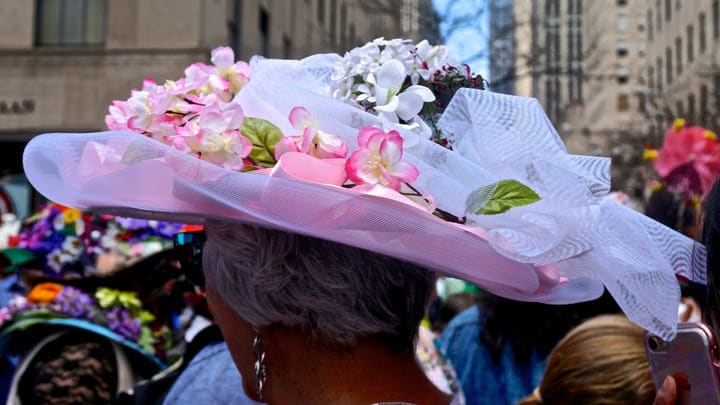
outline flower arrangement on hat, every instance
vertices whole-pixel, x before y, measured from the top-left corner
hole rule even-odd
[[[274,123],[264,119],[245,116],[241,105],[233,101],[251,79],[251,67],[245,62],[234,62],[234,52],[223,46],[212,51],[212,65],[196,63],[188,67],[183,78],[160,85],[149,79],[125,101],[113,101],[105,121],[110,130],[130,130],[159,141],[206,161],[235,171],[281,172],[304,180],[402,200],[403,196],[445,220],[462,223],[467,219],[457,217],[437,207],[431,194],[421,192],[411,185],[419,176],[418,168],[403,160],[403,137],[395,130],[386,131],[382,126],[364,126],[357,133],[357,149],[351,153],[341,136],[321,130],[315,117],[303,106],[294,106],[286,118],[295,133],[287,135]],[[448,59],[445,46],[432,46],[425,40],[415,45],[408,40],[379,38],[346,54],[339,69],[335,73],[330,88],[334,96],[430,139],[447,148],[452,148],[435,123],[456,90],[464,87],[484,89],[484,79],[471,73],[468,65],[458,65]],[[479,214],[498,214],[515,207],[534,203],[541,199],[533,190],[512,178],[478,188],[467,201],[468,208]]]
[[[35,323],[42,323],[52,319],[70,319],[84,321],[107,328],[121,339],[136,344],[146,352],[162,359],[166,358],[165,351],[170,346],[167,337],[170,332],[167,326],[155,324],[155,316],[143,308],[136,293],[105,288],[99,288],[93,295],[74,287],[51,282],[44,282],[35,286],[25,295],[18,294],[11,299],[6,306],[0,309],[0,334],[5,335],[19,329],[24,329]]]
[[[651,146],[647,147],[643,154],[644,159],[651,161],[653,167],[661,178],[660,182],[655,182],[654,189],[667,187],[669,191],[684,195],[688,200],[697,204],[700,200],[709,190],[720,171],[720,142],[715,133],[705,128],[693,125],[689,127],[684,119],[678,118],[666,131],[662,148],[658,150]]]
[[[24,155],[25,170],[32,184],[51,199],[80,208],[97,208],[112,214],[195,223],[213,219],[250,224],[330,240],[402,259],[467,280],[503,297],[560,304],[597,298],[606,286],[632,319],[667,339],[674,335],[677,309],[671,298],[660,302],[657,297],[680,297],[675,273],[703,282],[704,268],[691,252],[704,252],[691,241],[609,199],[609,159],[570,155],[536,100],[483,91],[484,80],[448,58],[446,49],[421,42],[377,39],[342,56],[330,54],[314,55],[299,61],[255,58],[250,63],[236,62],[230,48],[214,49],[209,64],[197,63],[186,68],[184,78],[159,84],[149,78],[124,101],[114,101],[105,120],[110,132],[90,134],[55,134],[33,138]],[[641,281],[650,278],[655,281],[651,288]]]
[[[129,263],[172,246],[172,238],[184,225],[175,223],[135,219],[83,212],[51,202],[25,220],[18,234],[8,237],[8,247],[1,252],[16,266],[34,263],[42,270],[46,276],[54,279],[77,278],[98,273],[98,257],[111,252],[120,254],[123,267]]]

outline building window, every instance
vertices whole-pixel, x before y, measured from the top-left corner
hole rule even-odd
[[[269,35],[270,19],[269,13],[263,8],[261,6],[259,13],[259,27],[261,39],[261,51],[263,56],[270,57],[270,39]]]
[[[283,58],[288,59],[292,58],[293,51],[292,48],[292,42],[290,38],[286,35],[284,35],[283,38]]]
[[[652,66],[648,66],[648,88],[652,91],[654,91],[655,85],[654,69]]]
[[[699,16],[699,51],[702,55],[705,51],[706,45],[706,34],[705,30],[706,22],[706,17],[705,13],[700,13]]]
[[[672,13],[672,0],[665,0],[665,19],[668,23],[671,19]]]
[[[628,1],[626,0],[617,0],[617,5],[620,6],[626,6],[628,3]]]
[[[622,66],[617,68],[616,72],[617,82],[620,84],[627,84],[629,80],[629,71],[628,67],[624,66]]]
[[[662,30],[662,19],[661,6],[661,2],[660,0],[656,0],[656,8],[657,15],[656,13],[657,30],[660,31]]]
[[[682,64],[682,41],[680,37],[677,37],[675,41],[676,55],[676,65],[677,73],[678,75],[682,74],[683,67]]]
[[[627,30],[628,24],[628,16],[625,14],[619,14],[617,17],[616,23],[617,31],[620,32],[624,32]]]
[[[712,7],[713,31],[713,39],[720,39],[720,1],[714,0]]]
[[[617,41],[616,48],[616,53],[618,57],[623,57],[627,56],[629,51],[628,48],[628,44],[626,40],[622,39],[621,39]]]
[[[667,47],[666,50],[666,56],[665,54],[666,60],[666,82],[671,85],[673,77],[672,54],[672,51],[670,47]]]
[[[708,88],[706,84],[702,84],[700,88],[700,105],[699,103],[700,111],[700,125],[707,125],[708,117],[709,119],[708,112]]]
[[[337,0],[330,0],[330,35],[332,44],[336,44],[338,40],[337,35]]]
[[[653,34],[654,36],[653,28],[652,11],[648,11],[647,17],[648,27],[648,39],[649,41],[653,41]]]
[[[695,103],[695,95],[691,93],[688,96],[688,106],[687,117],[691,123],[695,121],[696,104]]]
[[[37,46],[100,46],[104,44],[105,40],[106,8],[106,0],[37,0],[36,42]]]
[[[629,102],[629,96],[626,94],[619,94],[617,100],[617,110],[621,112],[628,111],[630,107]]]
[[[348,49],[349,46],[346,29],[347,25],[347,6],[344,2],[341,7],[340,14],[340,44],[343,49]]]
[[[325,4],[324,0],[317,0],[317,17],[318,23],[322,25],[324,23],[325,15]]]
[[[647,44],[645,41],[641,40],[637,43],[638,56],[643,57],[645,56],[647,48]]]
[[[694,31],[693,26],[689,25],[687,27],[687,54],[688,62],[691,63],[694,61]]]
[[[663,86],[663,82],[662,67],[663,63],[662,62],[662,58],[658,57],[656,61],[656,71],[657,77],[656,84],[658,91],[658,92],[662,92]]]

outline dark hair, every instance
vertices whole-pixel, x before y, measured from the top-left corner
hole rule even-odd
[[[479,335],[479,343],[487,347],[495,361],[499,361],[505,344],[511,345],[516,363],[520,364],[528,362],[534,351],[543,358],[547,356],[558,341],[572,328],[587,319],[600,314],[619,313],[619,308],[609,293],[605,292],[602,297],[593,301],[569,305],[553,305],[516,301],[500,297],[487,293],[481,293],[479,305],[480,313],[484,320],[484,326]]]
[[[440,333],[450,322],[456,315],[473,306],[477,300],[476,294],[465,292],[458,292],[450,295],[442,302],[438,311],[436,324],[434,329]]]
[[[679,232],[686,234],[694,228],[696,221],[696,211],[693,205],[688,203],[689,199],[681,194],[674,193],[665,188],[652,193],[646,206],[645,214],[649,217]]]
[[[704,203],[703,242],[707,250],[707,260],[708,304],[705,319],[707,323],[716,326],[720,325],[720,318],[718,318],[720,307],[720,181],[716,181],[706,198]]]

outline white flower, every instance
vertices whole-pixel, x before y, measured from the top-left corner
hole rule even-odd
[[[398,118],[404,121],[409,121],[416,117],[421,110],[425,102],[431,102],[435,100],[434,95],[431,90],[426,87],[418,85],[412,85],[401,92],[402,85],[407,77],[408,73],[401,61],[391,60],[382,65],[376,72],[374,87],[375,93],[375,109],[383,117],[392,122],[399,122]]]
[[[67,253],[70,255],[75,256],[79,255],[82,251],[84,246],[82,241],[78,238],[73,236],[67,236],[62,244],[62,251]]]
[[[57,248],[48,254],[47,259],[47,263],[50,268],[57,273],[61,272],[64,265],[71,262],[74,258],[60,249]]]

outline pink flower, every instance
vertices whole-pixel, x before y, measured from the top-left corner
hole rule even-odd
[[[317,123],[310,114],[304,107],[294,107],[289,114],[289,120],[292,126],[297,130],[302,131],[301,135],[284,137],[276,146],[275,153],[276,160],[286,152],[298,152],[305,153],[320,159],[346,158],[348,150],[347,146],[339,136],[327,133],[322,131],[317,128]]]
[[[212,66],[201,63],[196,63],[190,66],[185,70],[186,80],[184,85],[192,88],[203,94],[215,94],[225,101],[230,101],[250,79],[251,71],[250,66],[245,62],[240,61],[234,62],[234,53],[230,47],[220,47],[213,50],[211,56]]]
[[[403,183],[410,183],[416,180],[419,174],[418,169],[411,164],[402,161],[402,146],[403,140],[397,131],[392,130],[386,133],[381,129],[369,126],[361,129],[358,135],[359,148],[351,156],[347,161],[346,168],[349,178],[357,184],[378,184],[399,191]]]
[[[240,130],[244,117],[240,104],[231,103],[227,104],[217,101],[204,107],[197,116],[183,125],[175,127],[175,135],[166,136],[165,140],[179,150],[196,155],[204,160],[232,170],[241,170],[244,166],[244,159],[252,149],[252,143],[241,134]]]
[[[657,157],[653,162],[653,166],[671,190],[692,195],[704,196],[710,189],[720,170],[720,143],[715,135],[704,128],[697,126],[686,127],[683,120],[677,120],[676,124],[668,129],[665,135],[663,147],[657,153]]]

